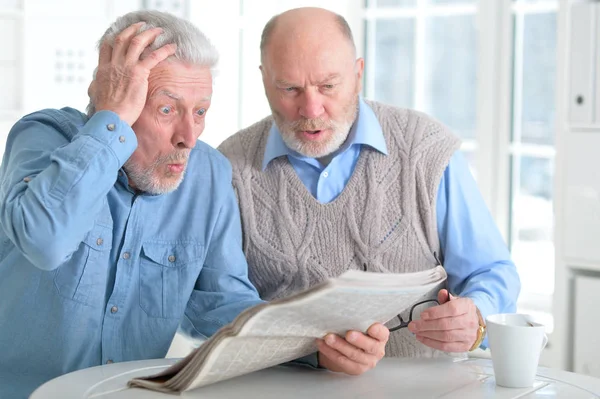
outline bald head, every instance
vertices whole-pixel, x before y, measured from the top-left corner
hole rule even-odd
[[[300,8],[285,12],[271,19],[264,29],[261,44],[261,71],[266,95],[276,124],[287,147],[307,157],[317,158],[326,163],[326,157],[336,151],[344,143],[357,116],[365,60],[357,59],[351,32],[344,18],[332,12],[318,8]]]
[[[266,54],[272,47],[287,48],[291,45],[300,45],[309,52],[317,46],[325,38],[337,44],[341,42],[346,43],[351,53],[352,58],[356,58],[356,50],[351,30],[345,18],[331,11],[320,8],[306,7],[290,10],[272,17],[263,29],[260,46],[261,54],[261,62],[264,63]]]

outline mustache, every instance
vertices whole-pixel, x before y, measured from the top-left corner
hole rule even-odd
[[[180,151],[175,151],[171,153],[164,155],[158,157],[155,162],[156,164],[173,163],[186,163],[189,157],[191,150],[178,150]]]
[[[294,121],[288,123],[289,128],[295,131],[314,131],[319,130],[334,129],[337,125],[331,121],[327,121],[321,118],[317,118],[315,119],[302,119]]]

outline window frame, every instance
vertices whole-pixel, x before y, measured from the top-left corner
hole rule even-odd
[[[422,44],[425,17],[459,15],[475,13],[477,33],[477,87],[476,132],[474,140],[464,140],[461,149],[465,151],[475,151],[474,165],[480,190],[509,248],[517,238],[517,225],[511,220],[511,216],[515,194],[520,187],[520,157],[527,156],[549,159],[555,162],[556,144],[533,144],[520,142],[520,122],[522,79],[521,41],[524,16],[531,13],[556,12],[558,24],[560,0],[550,1],[514,2],[510,0],[478,1],[471,5],[443,5],[429,4],[428,0],[416,0],[416,7],[385,7],[377,8],[369,6],[367,0],[363,4],[363,16],[365,67],[364,95],[368,98],[375,98],[375,20],[404,17],[415,18],[415,81],[415,109],[423,105],[423,80],[419,75],[424,68],[419,68],[424,52]],[[519,310],[540,310],[540,295],[529,295],[525,291],[519,300]],[[542,299],[542,312],[552,315],[552,297]],[[559,129],[555,123],[555,132]]]

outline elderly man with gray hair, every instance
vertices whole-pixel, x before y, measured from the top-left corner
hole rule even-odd
[[[193,24],[163,13],[140,10],[117,19],[100,40],[98,66],[89,90],[90,102],[88,116],[71,108],[42,110],[26,116],[16,123],[9,135],[0,174],[0,398],[25,398],[39,385],[62,374],[87,367],[132,360],[164,357],[180,324],[183,332],[196,337],[208,336],[237,316],[243,309],[261,302],[247,275],[247,264],[242,252],[239,216],[231,181],[231,167],[225,157],[197,139],[203,131],[212,96],[212,70],[219,56],[207,38]]]
[[[117,19],[100,40],[99,63],[89,90],[90,102],[87,115],[73,109],[45,110],[25,116],[10,130],[0,174],[0,398],[26,398],[37,386],[59,375],[87,367],[125,361],[164,357],[178,328],[191,337],[205,338],[232,320],[245,308],[262,302],[248,278],[246,260],[243,254],[239,211],[232,185],[232,168],[224,156],[197,139],[203,131],[212,93],[212,72],[218,57],[216,50],[198,29],[185,20],[154,11],[136,11]],[[341,357],[334,369],[357,374],[353,360]],[[379,358],[372,357],[371,368]]]
[[[391,334],[382,326],[375,326],[356,342],[372,349],[357,352],[347,347],[335,346],[345,338],[331,333],[319,342],[319,364],[332,370],[337,359],[347,356],[368,365],[373,354],[385,350],[386,356],[444,356],[449,352],[460,353],[486,346],[484,318],[489,314],[514,312],[520,288],[519,276],[506,245],[477,187],[464,156],[459,152],[460,140],[445,126],[422,113],[365,99],[361,97],[364,62],[357,54],[349,25],[342,16],[321,8],[301,7],[275,16],[264,26],[261,43],[261,71],[265,92],[272,114],[230,137],[218,147],[232,163],[233,181],[241,211],[245,252],[248,260],[250,279],[263,299],[274,300],[308,288],[353,269],[371,272],[402,273],[422,271],[443,265],[448,275],[447,288],[439,290],[429,309],[415,309],[415,319],[408,324],[390,321]],[[408,308],[404,315],[413,319]]]

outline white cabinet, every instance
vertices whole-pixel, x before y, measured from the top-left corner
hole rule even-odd
[[[600,182],[598,177],[600,138],[600,0],[560,0],[558,54],[555,184],[554,198],[556,265],[553,309],[555,325],[550,340],[551,359],[550,364],[556,367],[600,377],[600,342],[596,338],[600,327],[600,313],[597,308],[600,298]]]
[[[574,337],[574,372],[586,374],[596,377],[600,377],[600,341],[598,338],[598,326],[600,326],[600,313],[598,310],[598,303],[600,303],[600,276],[595,277],[583,275],[576,275],[574,287],[575,300],[574,313],[574,327],[573,331]]]
[[[563,145],[564,156],[560,166],[565,176],[563,193],[564,199],[564,205],[557,211],[563,214],[564,255],[570,264],[576,263],[579,267],[582,261],[586,263],[591,262],[600,263],[600,247],[599,243],[600,231],[600,179],[597,178],[598,174],[597,152],[600,147],[600,131],[569,131],[568,138]]]
[[[569,61],[569,101],[568,124],[578,126],[600,125],[600,11],[600,2],[582,2],[572,4],[570,12],[571,22]]]

